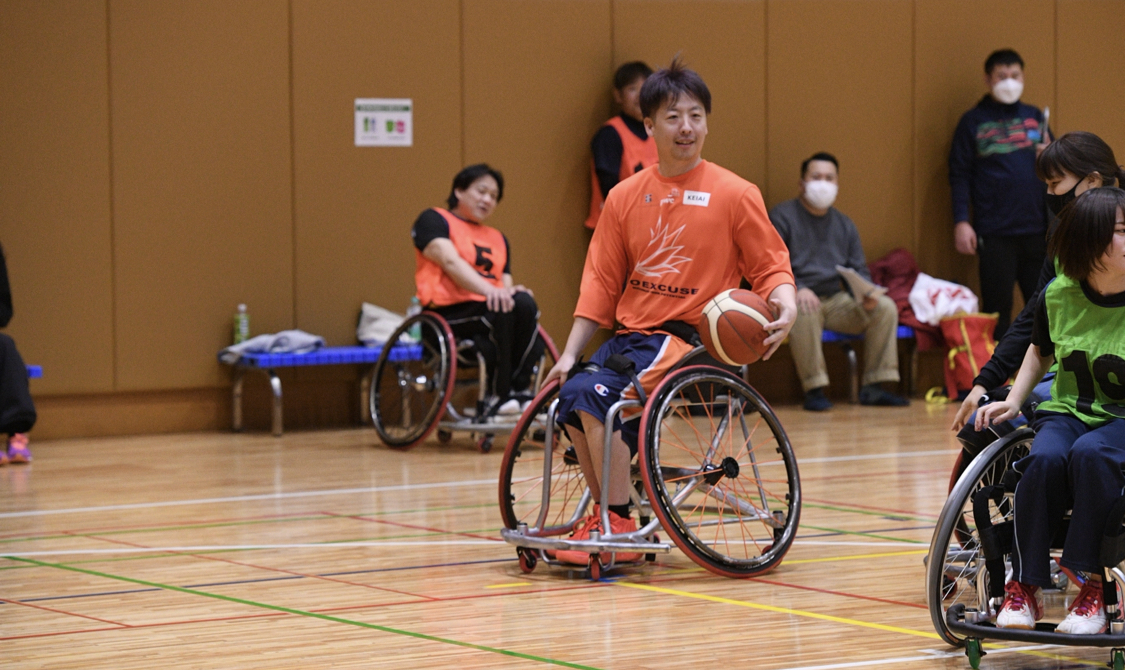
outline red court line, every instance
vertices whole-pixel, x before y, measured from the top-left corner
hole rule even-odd
[[[747,581],[760,582],[777,586],[827,594],[856,599],[872,601],[901,606],[923,609],[927,609],[927,606],[918,604],[855,594],[847,592],[804,586],[760,578],[750,577]],[[683,581],[706,579],[714,577],[714,575],[708,572],[700,575],[681,576],[653,577],[651,581],[656,582]]]
[[[942,470],[940,469],[929,469],[927,470],[891,470],[879,472],[868,472],[848,474],[813,476],[801,476],[801,481],[811,481],[868,478],[895,475],[931,475],[937,473],[948,475],[951,469]]]
[[[129,627],[129,624],[119,622],[62,610],[0,597],[0,602],[27,607],[80,618],[87,619],[122,627]]]
[[[298,518],[323,514],[323,512],[309,512],[298,514],[278,514],[242,517],[232,517],[191,521],[186,521],[170,525],[166,523],[156,524],[91,527],[79,529],[60,530],[56,532],[33,535],[14,534],[8,535],[0,535],[0,540],[17,539],[33,540],[53,536],[68,534],[96,533],[120,531],[159,530],[165,528],[174,529],[188,526],[231,523],[248,522],[276,519]]]
[[[361,515],[345,515],[328,512],[320,512],[333,517],[345,518],[389,525],[416,530],[421,530],[436,533],[447,534],[499,542],[504,542],[499,538],[469,533],[439,529],[425,526],[369,518]]]
[[[885,512],[893,514],[904,514],[917,517],[922,517],[926,519],[936,519],[936,515],[920,513],[915,511],[901,510],[891,508],[870,506],[848,502],[840,502],[808,498],[807,496],[803,499],[813,503],[843,507],[845,508],[850,507],[872,511],[881,512]]]
[[[312,574],[265,566],[208,555],[174,551],[167,551],[168,554],[194,557],[204,560],[208,560],[284,574],[292,575],[317,580],[359,587],[374,590],[392,593],[427,600],[433,600],[432,597],[389,588],[382,587]],[[103,537],[87,538],[111,543],[140,548],[154,548],[140,544]]]

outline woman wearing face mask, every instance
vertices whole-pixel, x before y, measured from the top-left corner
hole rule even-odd
[[[1112,149],[1094,133],[1077,131],[1066,134],[1045,148],[1036,161],[1036,175],[1047,184],[1046,204],[1057,217],[1079,195],[1093,188],[1125,185],[1125,170],[1117,162]],[[1031,341],[1035,305],[1042,290],[1056,275],[1055,263],[1049,256],[1043,264],[1035,293],[1028,300],[1024,308],[997,345],[992,357],[975,379],[973,388],[960,407],[952,426],[968,452],[961,462],[965,465],[990,442],[1013,429],[1012,425],[993,425],[978,433],[970,419],[987,391],[1001,388],[1017,372]],[[1048,398],[1051,378],[1047,378],[1032,392],[1031,399],[1037,401]]]

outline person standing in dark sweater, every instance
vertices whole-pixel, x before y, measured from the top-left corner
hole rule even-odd
[[[1001,339],[1011,320],[1013,284],[1018,283],[1025,302],[1032,296],[1046,251],[1047,212],[1044,200],[1045,188],[1035,175],[1035,158],[1050,137],[1044,137],[1044,116],[1038,108],[1020,102],[1023,86],[1023,61],[1016,51],[1005,49],[991,53],[985,64],[985,80],[991,91],[963,115],[955,131],[949,157],[949,175],[952,197],[955,248],[964,255],[978,255],[982,311],[1000,313],[994,336]]]
[[[592,230],[596,227],[610,189],[623,180],[647,167],[657,164],[658,158],[655,142],[645,128],[639,102],[641,88],[653,70],[642,61],[633,61],[619,67],[614,76],[614,100],[622,112],[605,123],[595,135],[591,143],[592,160],[591,167],[591,204],[585,227]]]
[[[838,160],[832,155],[821,151],[801,164],[801,196],[779,204],[769,212],[770,219],[788,248],[797,290],[798,315],[789,336],[790,348],[805,395],[804,408],[811,411],[825,411],[833,406],[823,392],[829,381],[823,353],[822,338],[824,328],[852,334],[865,334],[864,374],[859,399],[863,405],[903,406],[909,403],[907,399],[884,390],[882,383],[899,381],[896,333],[899,313],[894,301],[884,295],[853,296],[844,289],[837,266],[848,267],[870,281],[870,276],[856,226],[848,217],[832,206],[838,192]]]
[[[9,437],[6,449],[0,452],[0,466],[10,463],[27,463],[31,461],[27,434],[35,424],[37,417],[29,389],[27,368],[15,345],[14,340],[8,335],[0,333],[0,433],[7,433]],[[13,315],[12,300],[7,270],[2,248],[0,248],[0,328],[6,328]]]

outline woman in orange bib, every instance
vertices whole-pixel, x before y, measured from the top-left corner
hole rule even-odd
[[[541,356],[545,345],[537,333],[539,310],[531,292],[522,285],[515,285],[512,279],[508,239],[500,231],[483,223],[491,214],[503,196],[503,176],[485,163],[465,167],[456,175],[447,201],[448,209],[428,208],[416,219],[411,232],[416,251],[415,281],[418,299],[425,308],[442,314],[458,339],[472,339],[485,358],[491,396],[486,413],[519,414],[531,384],[532,367]]]

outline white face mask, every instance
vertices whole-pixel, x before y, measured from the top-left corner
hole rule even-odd
[[[813,180],[805,182],[804,189],[804,194],[806,199],[814,208],[821,209],[826,209],[832,206],[836,199],[838,192],[838,185],[834,183],[824,180]]]
[[[1012,104],[1018,101],[1022,95],[1023,83],[1011,78],[1006,78],[996,83],[992,88],[992,95],[1000,102],[1004,104]]]

